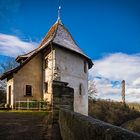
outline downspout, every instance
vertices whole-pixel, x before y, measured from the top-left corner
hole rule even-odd
[[[44,55],[42,55],[42,71],[43,69],[42,76],[42,81],[43,79],[42,86],[42,94],[41,101],[43,99],[44,101],[44,94],[45,94],[44,90],[45,86],[44,87],[45,79],[45,64]]]
[[[51,81],[53,81],[54,76],[53,75],[53,71],[54,73],[53,69],[53,65],[54,65],[53,61],[54,61],[53,51],[52,42],[50,43],[51,47],[52,57],[52,70]]]
[[[52,68],[51,73],[52,71],[51,78],[51,104],[52,116],[52,121],[53,119],[53,115],[54,117],[53,110],[53,77],[54,79],[53,72],[53,68],[54,62],[53,64],[54,59],[53,52],[52,42],[50,42],[51,47],[52,61]]]

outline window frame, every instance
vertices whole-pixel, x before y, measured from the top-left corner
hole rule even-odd
[[[29,85],[29,84],[25,86],[25,96],[32,96],[33,92],[33,90],[32,85]]]
[[[82,95],[82,83],[80,83],[79,86],[79,95]]]
[[[84,61],[84,73],[87,73],[87,63],[88,62]]]
[[[48,82],[43,83],[45,84],[45,93],[48,93]]]
[[[10,84],[8,87],[8,99],[9,97],[8,101],[10,105],[11,103],[11,98],[12,90],[12,86]]]
[[[45,69],[49,68],[48,67],[48,58],[45,58]]]

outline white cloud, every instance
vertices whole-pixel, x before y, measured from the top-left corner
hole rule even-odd
[[[35,48],[37,45],[37,43],[33,42],[27,42],[23,41],[18,37],[11,35],[4,34],[0,33],[0,55],[4,55],[13,57],[17,57],[17,56],[28,52],[34,49],[35,49]]]
[[[103,98],[110,98],[116,100],[121,100],[121,81],[124,80],[126,81],[126,101],[131,102],[135,101],[140,102],[140,56],[139,54],[131,55],[120,53],[116,53],[114,54],[110,54],[106,56],[101,59],[97,60],[94,61],[95,66],[90,70],[90,77],[91,75],[94,79],[95,78],[96,85],[98,92],[98,97]]]
[[[140,88],[140,77],[138,78],[137,79],[133,81],[133,85],[135,86],[139,86]]]

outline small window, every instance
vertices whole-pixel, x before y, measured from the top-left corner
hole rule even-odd
[[[45,68],[48,68],[48,58],[46,58],[45,61]]]
[[[9,87],[9,95],[11,95],[11,84]]]
[[[26,85],[26,96],[32,96],[32,86],[30,85]]]
[[[84,63],[84,72],[87,73],[87,64],[85,60]]]
[[[48,91],[48,83],[45,83],[45,93],[49,92]]]
[[[9,96],[8,95],[9,99],[9,106],[11,103],[11,84],[8,88]]]
[[[82,84],[80,84],[79,87],[79,95],[82,95]]]

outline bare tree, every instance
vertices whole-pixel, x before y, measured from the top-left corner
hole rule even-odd
[[[91,80],[88,80],[88,94],[90,98],[95,98],[96,95],[97,97],[97,90],[95,82],[93,79],[89,79]]]
[[[9,71],[11,69],[15,68],[17,65],[16,60],[15,62],[14,58],[8,58],[2,63],[0,63],[0,75],[1,75],[5,72]],[[0,79],[0,106],[5,104],[6,100],[6,80],[2,80],[2,82]]]
[[[6,59],[4,63],[0,63],[0,72],[1,74],[16,67],[18,64],[13,58],[9,58],[7,59]]]
[[[0,75],[4,74],[3,73],[8,71],[16,67],[18,64],[15,60],[14,58],[8,58],[2,63],[1,61],[0,66]],[[0,81],[0,90],[4,92],[6,89],[6,80],[2,80],[4,81]]]

